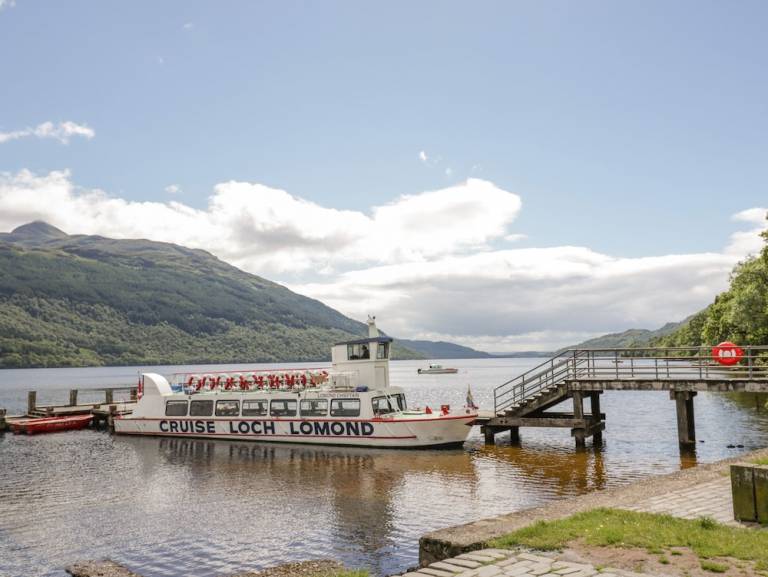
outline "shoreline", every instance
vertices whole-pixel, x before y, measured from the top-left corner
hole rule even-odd
[[[623,486],[591,492],[584,495],[555,501],[541,506],[483,519],[430,532],[419,538],[419,565],[423,567],[447,558],[488,547],[488,542],[539,521],[547,521],[565,517],[594,508],[618,508],[627,509],[640,506],[652,499],[722,478],[728,474],[728,467],[732,464],[758,458],[768,458],[768,448],[763,448],[711,463],[704,464],[663,475],[655,476]]]

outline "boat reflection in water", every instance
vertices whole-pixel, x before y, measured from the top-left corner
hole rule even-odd
[[[601,453],[548,450],[539,451],[505,446],[481,447],[468,451],[412,451],[240,442],[226,442],[184,438],[147,438],[121,437],[114,439],[136,453],[140,468],[150,477],[162,470],[162,477],[149,484],[144,504],[147,513],[171,507],[182,512],[173,522],[183,526],[198,517],[207,520],[196,541],[207,551],[226,549],[232,572],[253,569],[278,561],[328,556],[329,550],[351,566],[364,565],[380,576],[405,569],[403,557],[415,563],[414,546],[422,532],[451,525],[456,516],[469,520],[492,512],[497,500],[511,497],[531,507],[557,498],[605,487],[605,472]],[[175,505],[168,505],[168,490],[178,495]]]

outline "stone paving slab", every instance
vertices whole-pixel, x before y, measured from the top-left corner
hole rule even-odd
[[[434,563],[427,567],[406,573],[401,577],[572,577],[591,577],[599,574],[600,577],[650,577],[652,576],[613,568],[602,568],[600,572],[592,565],[566,561],[558,554],[547,555],[507,550],[491,549],[483,549]],[[473,569],[462,566],[460,562],[471,561],[482,558],[486,560]]]
[[[703,517],[709,517],[723,524],[734,526],[741,526],[733,517],[733,505],[730,478],[724,477],[648,498],[642,502],[634,505],[617,507],[626,510],[670,515],[687,519],[695,519]]]

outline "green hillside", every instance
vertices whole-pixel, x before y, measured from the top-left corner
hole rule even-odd
[[[70,236],[48,224],[35,222],[0,236],[0,367],[25,367],[224,362],[272,362],[328,359],[331,343],[365,334],[366,327],[315,300],[297,294],[280,285],[242,271],[204,251],[144,240],[116,240],[95,236]],[[421,358],[419,354],[399,345],[393,350],[396,358]]]
[[[453,343],[441,341],[413,340],[399,339],[400,344],[429,358],[434,359],[461,359],[484,358],[494,358],[491,354],[468,347],[463,346]]]
[[[714,302],[705,309],[694,315],[675,331],[668,335],[655,339],[652,344],[656,346],[688,346],[711,345],[727,340],[742,344],[759,345],[768,345],[768,243],[757,257],[752,257],[737,265],[732,273],[729,289],[716,297]],[[768,241],[768,231],[761,235]]]
[[[650,343],[655,339],[670,334],[688,321],[679,322],[671,322],[656,330],[640,329],[631,329],[618,333],[613,333],[600,336],[563,349],[578,349],[589,348],[598,349],[627,348],[650,346]]]

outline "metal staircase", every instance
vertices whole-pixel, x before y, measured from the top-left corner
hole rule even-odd
[[[589,373],[589,364],[590,358],[589,351],[570,350],[565,351],[545,362],[500,385],[494,389],[494,414],[499,415],[521,415],[537,411],[542,411],[562,401],[568,396],[565,384],[567,381]]]

